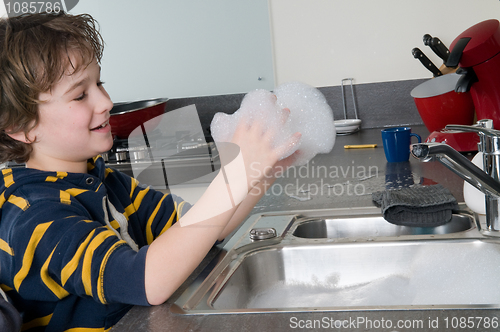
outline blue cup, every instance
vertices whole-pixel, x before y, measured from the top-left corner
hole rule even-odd
[[[411,127],[396,127],[394,128],[383,129],[381,132],[384,150],[386,158],[388,162],[404,162],[409,160],[410,150],[411,136],[417,137],[418,143],[421,143],[421,138],[418,134],[411,133]]]

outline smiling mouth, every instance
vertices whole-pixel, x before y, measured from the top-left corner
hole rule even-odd
[[[96,127],[90,129],[91,131],[98,130],[104,128],[109,125],[109,120]]]

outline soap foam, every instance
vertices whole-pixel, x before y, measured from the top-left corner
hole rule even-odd
[[[332,111],[325,98],[319,90],[306,84],[298,82],[291,82],[279,86],[274,91],[277,98],[277,102],[281,108],[288,108],[291,112],[290,116],[292,132],[302,132],[300,151],[300,158],[294,163],[297,165],[304,165],[318,153],[329,153],[335,144],[336,133]]]
[[[232,115],[221,113],[215,114],[211,124],[211,132],[215,142],[230,142],[238,123],[242,120],[250,122],[260,121],[267,129],[271,128],[275,131],[271,138],[273,147],[284,145],[295,132],[300,132],[302,136],[299,143],[291,146],[283,152],[279,159],[283,159],[298,151],[297,158],[293,164],[296,166],[305,164],[317,154],[330,152],[335,142],[336,133],[333,118],[333,113],[326,100],[319,90],[304,83],[294,82],[281,85],[275,89],[274,94],[268,91],[260,89],[249,92],[243,99],[240,108]],[[284,108],[288,108],[290,112],[288,119],[284,121]]]
[[[245,121],[249,124],[255,121],[260,121],[266,131],[270,129],[274,130],[274,134],[271,137],[271,143],[273,147],[281,146],[295,133],[291,131],[291,122],[290,118],[283,122],[285,112],[277,105],[276,98],[271,92],[260,89],[248,93],[243,99],[240,107],[234,114],[230,115],[223,113],[216,113],[211,124],[211,132],[215,142],[230,142],[237,126],[240,121]],[[299,143],[289,147],[283,154],[280,159],[282,159],[294,153],[300,145],[300,141]]]

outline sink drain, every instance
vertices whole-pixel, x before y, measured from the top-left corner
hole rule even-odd
[[[255,241],[268,239],[273,238],[277,236],[277,231],[273,228],[255,228],[250,231],[249,236],[252,241]]]

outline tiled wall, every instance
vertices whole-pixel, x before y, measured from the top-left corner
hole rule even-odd
[[[378,128],[397,125],[414,125],[423,123],[419,115],[413,100],[410,94],[411,90],[425,80],[415,80],[362,84],[354,84],[354,93],[359,117],[362,121],[362,128]],[[208,135],[210,123],[215,113],[219,112],[232,113],[238,109],[245,94],[225,95],[172,99],[167,102],[167,111],[174,110],[178,108],[192,104],[196,105],[205,134]],[[333,111],[335,119],[344,119],[344,113],[340,86],[318,88],[326,98]],[[354,111],[350,86],[344,84],[344,91],[348,114],[348,118],[354,118]]]

